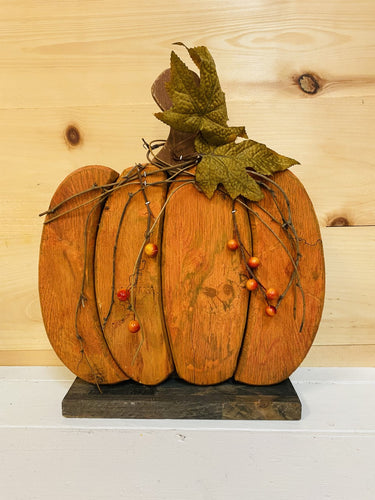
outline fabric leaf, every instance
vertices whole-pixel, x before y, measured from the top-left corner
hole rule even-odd
[[[218,185],[222,184],[233,200],[240,195],[251,201],[259,201],[263,196],[261,189],[255,180],[249,174],[246,168],[250,168],[264,175],[270,175],[275,172],[283,170],[299,162],[278,154],[264,145],[251,140],[245,140],[238,143],[231,143],[219,146],[212,146],[197,136],[195,143],[196,150],[201,156],[201,160],[196,169],[196,180],[199,186],[208,198],[212,197]]]
[[[297,160],[281,155],[269,148],[265,145],[252,140],[247,140],[239,144],[243,144],[243,149],[239,155],[241,159],[243,158],[247,163],[248,167],[263,175],[271,175],[276,172],[285,170],[291,166],[299,164]]]
[[[262,198],[262,193],[260,188],[256,182],[246,171],[246,163],[236,158],[236,144],[232,143],[216,147],[208,144],[197,137],[195,144],[196,149],[202,158],[196,169],[196,182],[209,199],[211,198],[220,183],[234,200],[237,196],[242,195],[250,200],[257,201]]]
[[[171,56],[171,79],[167,88],[173,104],[169,110],[154,114],[157,118],[179,131],[198,134],[200,132],[204,140],[211,144],[220,145],[233,141],[238,137],[247,138],[245,127],[231,127],[227,126],[228,117],[224,93],[221,88],[213,58],[207,48],[203,46],[187,49],[192,59],[200,71],[200,78],[186,66],[173,50]]]

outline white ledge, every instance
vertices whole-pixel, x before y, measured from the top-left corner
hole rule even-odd
[[[326,432],[375,433],[375,419],[368,416],[375,416],[375,368],[300,368],[292,375],[291,380],[302,403],[302,421],[214,421],[180,420],[68,419],[61,416],[61,402],[74,380],[74,375],[64,367],[0,367],[0,390],[1,406],[0,427],[47,428],[82,429],[143,429],[236,430],[253,431]]]
[[[375,476],[373,472],[375,449],[375,368],[299,368],[291,378],[303,406],[302,421],[204,421],[180,420],[67,419],[61,416],[61,402],[75,377],[65,368],[27,367],[2,367],[0,371],[0,471],[1,497],[5,500],[203,500],[374,500]]]

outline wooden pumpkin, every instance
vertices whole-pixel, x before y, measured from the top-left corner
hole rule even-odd
[[[210,200],[196,187],[194,169],[167,175],[160,165],[145,164],[129,168],[119,176],[111,169],[99,166],[88,166],[74,172],[63,181],[52,199],[43,230],[40,255],[40,297],[43,317],[50,342],[61,360],[80,378],[96,384],[116,383],[130,378],[141,383],[152,385],[162,382],[175,370],[180,377],[188,382],[201,385],[216,384],[233,377],[239,382],[261,385],[274,384],[287,378],[300,364],[311,346],[321,317],[324,295],[324,262],[319,226],[311,203],[302,185],[292,173],[284,170],[268,178],[259,175],[264,196],[258,203],[249,202],[240,197],[232,200],[224,189],[218,189]],[[168,165],[180,165],[174,148],[178,142],[194,150],[194,136],[173,130],[158,159]],[[152,91],[161,109],[168,109],[171,104],[159,85],[171,76],[166,73]],[[247,261],[253,255],[260,260],[256,270]]]
[[[293,221],[300,242],[299,287],[294,282],[272,318],[265,313],[266,302],[260,289],[250,292],[246,289],[247,271],[240,251],[227,248],[227,240],[234,238],[232,200],[218,192],[210,201],[191,184],[172,183],[167,191],[166,183],[145,188],[151,212],[158,214],[169,195],[169,201],[164,214],[156,223],[151,239],[160,250],[154,258],[144,254],[145,233],[147,229],[148,213],[142,191],[129,198],[129,193],[137,191],[132,185],[113,191],[104,205],[98,204],[98,189],[90,190],[91,186],[109,184],[117,175],[106,167],[86,167],[73,173],[61,184],[52,200],[51,206],[87,189],[88,193],[72,198],[60,208],[68,213],[44,225],[40,256],[40,294],[43,316],[51,344],[64,363],[78,376],[91,382],[112,383],[131,378],[145,384],[158,384],[175,369],[180,377],[195,384],[214,384],[234,376],[237,380],[252,384],[271,384],[286,379],[303,360],[314,338],[322,310],[324,290],[324,267],[319,227],[310,201],[300,182],[288,171],[274,175],[277,182],[289,196]],[[289,237],[280,225],[271,219],[278,216],[273,198],[268,192],[263,201],[251,207],[251,215],[243,205],[235,205],[237,225],[242,240],[262,262],[256,270],[259,281],[282,292],[287,286],[294,267],[284,247],[290,248]],[[140,253],[140,270],[138,280],[132,291],[137,319],[141,327],[138,333],[128,331],[128,324],[135,316],[128,303],[117,298],[117,292],[130,287]],[[273,233],[256,216],[267,209],[268,222]],[[156,167],[147,167],[141,170],[150,174]],[[56,217],[56,211],[47,216],[46,222]],[[69,212],[77,204],[85,206]],[[306,316],[301,332],[302,316]],[[157,173],[154,182],[163,174]]]

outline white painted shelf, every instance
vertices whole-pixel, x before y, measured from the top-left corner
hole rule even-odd
[[[74,379],[73,375],[64,367],[0,367],[0,497],[5,500],[100,500],[122,499],[131,500],[248,500],[329,500],[373,500],[375,496],[375,368],[300,368],[290,377],[303,405],[302,421],[203,421],[179,420],[65,419],[61,414],[61,402]]]

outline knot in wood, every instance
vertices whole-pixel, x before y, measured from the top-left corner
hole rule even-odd
[[[347,218],[343,216],[338,216],[340,217],[336,217],[329,222],[328,225],[330,227],[341,227],[348,226],[350,225],[348,220]]]
[[[65,132],[65,136],[68,143],[72,146],[76,146],[80,143],[81,139],[80,133],[77,127],[71,125],[69,126],[68,126]]]
[[[302,74],[298,79],[298,83],[302,91],[308,94],[313,95],[311,94],[316,94],[320,88],[320,86],[316,77],[311,74]]]

